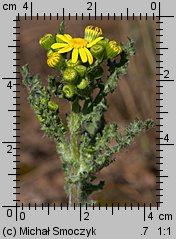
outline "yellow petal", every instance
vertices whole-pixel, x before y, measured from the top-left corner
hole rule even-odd
[[[80,56],[83,63],[87,62],[87,55],[85,49],[87,48],[80,48],[79,51]]]
[[[61,34],[57,34],[57,37],[61,39],[63,41],[67,43],[71,42],[70,41],[66,36]]]
[[[78,58],[78,49],[76,48],[74,48],[72,52],[72,62],[75,63],[77,62]]]
[[[53,50],[65,47],[69,44],[66,43],[55,43],[51,45],[51,47]]]
[[[93,41],[87,44],[88,49],[89,48],[96,44],[98,42],[103,39],[103,37],[99,37],[97,38]]]
[[[86,48],[85,47],[85,51],[87,55],[88,61],[90,65],[93,63],[93,57],[90,51]]]
[[[67,46],[59,50],[58,53],[65,53],[71,51],[73,48],[67,45]]]
[[[64,34],[65,37],[69,40],[73,39],[72,38],[71,35],[67,34]]]

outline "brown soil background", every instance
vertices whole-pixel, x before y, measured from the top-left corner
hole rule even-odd
[[[143,17],[141,21],[137,16],[134,20],[121,20],[117,17],[115,21],[112,18],[108,21],[106,17],[101,21],[98,17],[97,21],[85,19],[83,22],[79,17],[77,21],[72,17],[70,22],[66,17],[65,24],[65,33],[69,33],[74,37],[83,37],[84,28],[88,25],[93,25],[101,27],[103,31],[103,36],[119,42],[126,42],[128,36],[135,40],[136,50],[136,54],[130,62],[128,74],[119,81],[119,85],[116,91],[108,97],[109,110],[106,114],[106,118],[107,122],[116,122],[122,128],[136,117],[143,119],[151,118],[155,120],[156,90],[156,52],[155,35],[156,23],[149,17],[147,21]],[[19,179],[20,193],[17,197],[24,205],[36,203],[38,204],[57,203],[55,205],[66,204],[67,198],[64,189],[64,176],[61,163],[55,149],[55,144],[45,136],[40,129],[40,125],[31,109],[27,100],[27,91],[23,85],[19,86],[20,98],[18,102],[20,104],[20,129],[21,143],[20,148]],[[103,169],[98,175],[98,179],[105,180],[106,184],[103,191],[91,195],[91,199],[95,199],[100,205],[115,203],[125,204],[150,203],[155,204],[156,200],[156,138],[156,128],[153,129],[137,137],[131,146],[126,150],[116,156],[117,160],[113,164],[108,167]],[[52,18],[51,21],[47,16],[45,22],[41,16],[38,21],[34,16],[33,20],[21,18],[18,24],[20,27],[20,52],[21,65],[29,64],[31,74],[39,74],[45,83],[47,75],[56,74],[56,71],[48,68],[46,64],[46,58],[45,51],[39,46],[38,42],[41,37],[47,33],[56,33],[61,19]],[[64,112],[68,109],[63,100],[60,104]]]

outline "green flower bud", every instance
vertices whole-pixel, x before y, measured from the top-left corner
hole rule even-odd
[[[39,111],[40,109],[40,108],[37,103],[36,105],[35,103],[34,108],[35,110]]]
[[[40,123],[43,123],[45,121],[42,117],[42,116],[38,114],[37,116],[36,116]]]
[[[51,49],[47,51],[47,57],[49,57],[53,54],[53,50]]]
[[[77,86],[77,88],[81,90],[85,89],[88,85],[88,83],[86,79],[82,79],[81,81]]]
[[[39,40],[39,43],[44,49],[49,50],[50,50],[51,46],[55,41],[55,40],[52,34],[47,34]]]
[[[107,58],[111,58],[110,59],[115,57],[121,53],[122,51],[122,49],[120,45],[116,43],[118,42],[114,41],[110,41],[106,46],[106,50]]]
[[[61,34],[56,34],[55,39],[56,37],[56,42],[59,43],[66,43],[62,40],[61,40],[59,36]]]
[[[91,154],[86,154],[86,156],[89,160],[92,156]]]
[[[95,44],[97,45],[92,46],[90,49],[91,54],[97,59],[101,61],[102,61],[104,54],[104,46],[99,44]]]
[[[67,67],[74,67],[82,63],[78,60],[76,63],[73,63],[71,59],[66,62]]]
[[[80,77],[84,77],[87,69],[86,66],[80,65],[76,65],[74,68],[78,73]]]
[[[51,110],[56,111],[57,111],[59,107],[58,104],[54,103],[56,102],[50,101],[48,102],[48,106]]]
[[[75,82],[77,79],[78,75],[77,71],[73,68],[70,67],[66,69],[63,73],[63,79],[66,81],[71,82]]]
[[[75,87],[72,85],[64,85],[63,90],[63,92],[66,98],[71,99],[75,94]]]
[[[47,60],[47,63],[49,67],[56,69],[63,69],[65,65],[65,61],[61,54],[57,53],[59,52],[55,52],[49,56]]]
[[[103,46],[106,48],[107,43],[108,45],[109,39],[108,38],[104,38],[104,39],[99,41],[98,44],[102,45]]]
[[[93,153],[95,150],[95,146],[90,146],[89,149],[88,147],[86,151],[90,153]]]
[[[47,103],[46,99],[42,98],[41,97],[40,102],[41,104],[46,105]]]
[[[91,26],[87,26],[85,29],[84,39],[90,42],[91,42],[102,35],[102,29],[97,27]]]

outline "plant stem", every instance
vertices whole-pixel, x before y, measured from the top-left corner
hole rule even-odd
[[[81,196],[81,190],[80,183],[78,180],[78,176],[77,176],[79,169],[80,165],[79,164],[79,151],[78,138],[80,125],[79,122],[79,106],[78,101],[75,101],[72,106],[72,110],[69,119],[69,125],[70,135],[71,153],[72,159],[71,172],[70,172],[73,179],[76,179],[76,182],[69,185],[69,206],[78,206],[80,202]]]
[[[80,200],[80,193],[81,195],[80,186],[77,184],[72,184],[71,186],[70,184],[69,197],[69,207],[73,207],[75,204],[75,206],[79,206]]]
[[[71,136],[71,151],[73,159],[73,160],[75,163],[76,164],[72,165],[71,172],[73,178],[75,178],[77,174],[78,168],[77,170],[77,165],[79,162],[79,155],[78,142],[77,135],[76,133],[72,135]],[[80,202],[80,190],[79,183],[75,183],[74,185],[73,183],[69,185],[70,189],[69,190],[69,206],[74,206],[75,203],[75,206],[78,206]]]

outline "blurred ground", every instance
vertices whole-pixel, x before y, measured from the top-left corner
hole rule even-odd
[[[128,74],[119,81],[118,89],[108,97],[109,109],[106,115],[106,120],[110,122],[117,122],[122,128],[137,116],[142,119],[151,118],[155,120],[155,93],[156,89],[155,76],[156,72],[155,53],[155,31],[156,27],[155,22],[150,18],[146,21],[143,17],[141,21],[137,16],[134,20],[130,19],[121,21],[119,17],[116,20],[104,18],[102,22],[99,18],[97,21],[90,20],[78,21],[72,18],[71,21],[65,20],[65,32],[70,34],[74,37],[83,37],[84,28],[88,25],[93,25],[102,27],[104,36],[120,42],[126,42],[128,36],[134,39],[136,43],[136,54],[130,62]],[[68,202],[64,190],[64,177],[60,160],[56,153],[55,146],[53,142],[43,135],[37,120],[27,101],[27,92],[24,86],[21,84],[20,89],[21,116],[20,120],[21,126],[21,143],[19,171],[21,182],[19,183],[21,194],[17,197],[25,204],[30,203],[45,204],[49,202],[58,204]],[[104,190],[91,196],[91,198],[96,200],[102,205],[106,203],[118,203],[122,204],[127,203],[151,203],[154,205],[156,201],[156,171],[155,160],[156,128],[140,135],[127,150],[117,155],[117,160],[111,165],[101,171],[98,175],[98,179],[103,179],[106,183]],[[31,74],[39,73],[42,79],[46,79],[47,75],[56,73],[57,72],[47,67],[45,52],[38,44],[39,39],[47,33],[56,33],[60,20],[46,18],[45,22],[41,16],[38,21],[34,17],[32,21],[21,18],[19,24],[20,28],[21,51],[20,55],[21,65],[28,63],[30,67]],[[60,102],[61,108],[67,110],[64,101]]]

